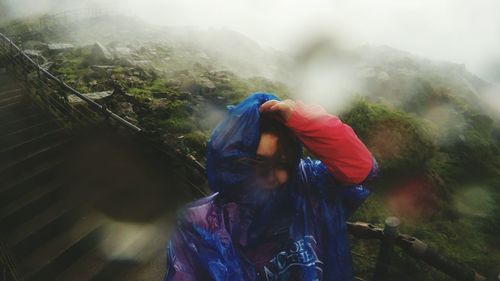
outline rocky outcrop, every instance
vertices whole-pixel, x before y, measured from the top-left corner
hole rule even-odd
[[[113,59],[113,55],[111,53],[105,46],[98,42],[97,42],[93,44],[94,45],[84,47],[83,50],[84,55],[83,64],[86,65],[99,65],[106,64],[110,63]]]
[[[83,96],[95,101],[101,101],[109,97],[113,94],[113,91],[100,91],[102,92],[84,93],[83,92]],[[79,97],[75,95],[68,95],[68,101],[72,104],[82,104],[86,102]]]
[[[68,51],[74,49],[74,45],[69,43],[50,43],[47,45],[49,52],[56,53],[58,53]]]

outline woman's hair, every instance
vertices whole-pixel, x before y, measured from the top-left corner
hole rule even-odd
[[[260,120],[260,130],[261,134],[266,133],[272,134],[278,137],[278,149],[276,153],[277,157],[283,158],[288,163],[287,167],[287,171],[292,172],[296,165],[299,159],[298,142],[294,134],[284,125],[280,122],[274,119],[268,117],[262,116]]]

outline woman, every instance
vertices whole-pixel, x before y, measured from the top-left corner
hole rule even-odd
[[[275,96],[264,93],[255,93],[236,106],[230,108],[227,115],[214,130],[207,149],[207,172],[209,185],[215,194],[189,204],[179,214],[176,229],[172,236],[168,249],[168,266],[165,280],[308,280],[353,280],[347,234],[346,219],[368,195],[369,191],[361,184],[376,175],[378,168],[372,155],[350,127],[320,107],[290,100],[281,101]],[[320,160],[302,158],[302,144]]]

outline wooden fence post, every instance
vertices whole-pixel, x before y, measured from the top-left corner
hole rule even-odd
[[[400,221],[397,217],[389,217],[385,219],[384,233],[384,237],[381,241],[380,247],[377,259],[376,266],[373,278],[374,281],[378,281],[385,280],[387,275],[388,267],[393,250],[393,244],[391,240],[395,239],[399,235],[399,231]]]

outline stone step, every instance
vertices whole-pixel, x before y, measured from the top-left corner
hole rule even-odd
[[[16,99],[0,104],[0,112],[8,111],[12,109],[10,108],[16,108],[20,106],[30,106],[29,102],[28,102],[24,99]]]
[[[0,119],[13,119],[22,118],[24,115],[34,111],[39,110],[35,105],[29,102],[20,102],[22,103],[17,103],[9,105],[2,106],[0,109]]]
[[[6,110],[1,110],[0,113],[0,120],[4,120],[4,122],[9,122],[20,119],[25,118],[23,117],[37,111],[39,109],[33,106],[27,106],[24,104],[21,105],[17,105],[12,108],[10,108]],[[18,108],[13,108],[16,107]]]
[[[104,229],[100,240],[86,253],[80,257],[70,266],[59,275],[54,281],[64,281],[68,280],[75,281],[86,281],[90,280],[100,272],[102,271],[109,261],[111,259],[106,252],[106,246],[116,242],[116,235],[107,229]]]
[[[13,120],[9,119],[4,119],[0,120],[0,131],[4,132],[8,130],[11,132],[15,131],[15,128],[21,128],[26,127],[34,122],[41,120],[47,119],[47,115],[46,114],[42,112],[37,111],[28,114],[18,119]]]
[[[87,280],[97,281],[112,280],[121,280],[125,281],[140,280],[162,280],[165,274],[166,264],[166,247],[168,240],[168,235],[170,227],[169,222],[173,221],[173,214],[165,214],[155,220],[141,226],[134,226],[139,229],[136,234],[129,230],[130,234],[128,235],[130,243],[122,243],[123,247],[117,247],[112,251],[108,245],[107,249],[107,254],[109,262],[95,275]],[[125,232],[126,226],[120,227],[116,226],[110,228],[111,234],[118,237],[125,236],[120,232]]]
[[[55,128],[55,129],[47,131],[30,139],[24,140],[10,146],[6,146],[0,149],[0,169],[3,167],[8,165],[9,163],[16,162],[32,154],[41,148],[65,139],[67,138],[67,134],[65,132],[63,128]]]
[[[78,243],[74,244],[69,248],[60,254],[58,257],[51,261],[41,269],[30,276],[27,277],[26,280],[37,281],[51,281],[69,266],[82,255],[84,254],[95,245],[100,237],[100,229],[96,229],[81,239]]]
[[[68,152],[67,148],[70,147],[71,143],[68,139],[64,142],[55,144],[50,147],[47,147],[40,151],[35,155],[24,160],[24,161],[13,164],[1,170],[0,171],[0,187],[2,187],[2,190],[6,190],[4,186],[8,187],[19,178],[25,177],[27,173],[31,170],[37,169],[41,166],[50,165],[54,162],[58,162],[65,158],[65,154]]]
[[[14,103],[27,100],[26,99],[26,97],[24,94],[21,93],[7,97],[0,98],[0,107],[13,104]]]
[[[13,248],[20,247],[20,255],[23,256],[23,249],[25,248],[31,251],[43,244],[41,243],[33,244],[31,243],[45,241],[43,238],[49,233],[51,233],[50,238],[72,225],[72,222],[77,221],[80,215],[75,208],[70,208],[59,203],[57,203],[50,206],[45,210],[37,214],[30,220],[25,222],[8,232],[4,232],[6,244]],[[54,227],[54,229],[46,229],[49,227]]]
[[[18,84],[14,83],[10,83],[4,79],[0,78],[0,96],[1,94],[1,93],[7,91],[18,88],[22,88],[22,86]],[[1,71],[0,74],[1,76]]]
[[[2,185],[0,191],[0,205],[6,204],[38,184],[44,184],[50,182],[56,175],[54,170],[62,165],[61,159],[53,159],[53,160],[45,162],[40,163],[36,166],[24,171],[16,176],[6,180],[7,181],[2,181]]]
[[[35,226],[31,231],[23,232],[21,236],[15,237],[16,239],[9,240],[12,251],[19,259],[21,259],[42,245],[47,241],[56,236],[63,231],[72,227],[78,222],[80,215],[75,209],[67,210],[61,207],[60,212],[54,212],[49,221],[42,225],[36,225],[34,220],[32,221]]]
[[[14,95],[16,95],[26,90],[18,85],[8,85],[1,88],[0,89],[0,98],[8,97]]]
[[[52,183],[43,186],[37,189],[36,188],[29,192],[25,195],[12,203],[0,209],[0,226],[2,230],[8,232],[24,222],[31,219],[41,212],[48,208],[52,204],[60,200],[64,193],[64,189],[65,185],[61,183]]]
[[[139,267],[134,270],[127,272],[126,276],[122,279],[123,281],[144,280],[163,280],[166,273],[166,267],[167,263],[166,256],[166,244],[162,245],[158,245],[155,253],[151,256],[149,260],[142,262]]]
[[[20,261],[19,267],[26,273],[26,280],[53,280],[59,273],[63,271],[82,255],[98,243],[101,233],[104,220],[100,216],[88,215],[79,219],[76,225],[54,237],[42,245],[27,257]]]
[[[44,109],[23,99],[24,89],[6,74],[0,73],[0,230],[2,239],[8,247],[20,272],[29,280],[39,281],[46,280],[161,280],[165,275],[166,255],[165,248],[172,219],[165,217],[167,213],[171,215],[179,202],[186,200],[184,192],[189,188],[178,179],[184,173],[177,163],[167,159],[161,159],[156,150],[152,152],[141,143],[127,142],[123,135],[109,131],[105,134],[93,132],[77,138],[71,135],[65,136],[58,121]],[[126,230],[131,224],[134,228],[132,232]]]
[[[113,260],[108,262],[105,267],[89,280],[92,281],[101,281],[118,280],[122,280],[126,277],[128,272],[133,272],[131,271],[136,270],[140,267],[140,263],[132,259],[125,259],[123,260]]]
[[[30,124],[25,127],[17,127],[10,129],[12,130],[4,131],[0,138],[0,147],[7,147],[18,143],[27,139],[30,139],[46,132],[53,129],[60,127],[58,123],[57,123],[55,119],[42,119],[34,122]]]
[[[39,148],[35,151],[25,156],[14,161],[8,163],[0,168],[0,181],[7,178],[12,174],[21,172],[26,169],[30,169],[43,161],[49,161],[55,157],[58,157],[66,148],[71,142],[71,139],[64,139]]]

